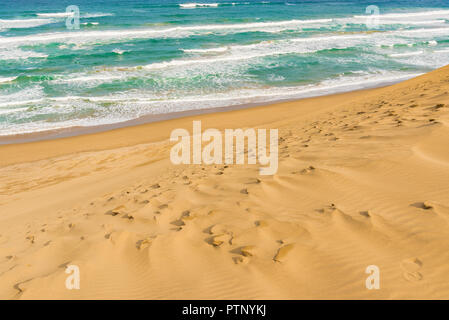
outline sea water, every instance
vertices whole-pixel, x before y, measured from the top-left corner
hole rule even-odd
[[[309,97],[382,85],[408,79],[449,63],[449,1],[357,1],[291,0],[285,1],[229,0],[213,1],[111,0],[0,0],[0,136],[63,128],[117,123],[147,115]],[[76,6],[79,10],[79,29],[67,29],[67,6]]]

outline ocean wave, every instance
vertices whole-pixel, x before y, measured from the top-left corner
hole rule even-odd
[[[56,12],[52,13],[37,13],[36,15],[40,17],[44,17],[59,18],[67,17],[72,16],[76,13],[73,12]]]
[[[304,50],[297,49],[291,48],[293,49],[286,49],[282,51],[269,52],[251,53],[240,54],[232,55],[226,57],[214,58],[195,59],[185,60],[173,60],[165,62],[155,63],[149,64],[142,67],[148,70],[153,70],[169,68],[182,67],[192,67],[199,64],[213,64],[221,62],[225,62],[238,61],[248,60],[270,56],[277,55],[293,54],[310,53],[315,53],[321,50],[310,50],[302,49]]]
[[[51,19],[18,19],[8,20],[0,19],[0,29],[24,28],[31,28],[40,26],[52,23],[56,22],[55,21]]]
[[[389,56],[392,57],[408,57],[413,56],[420,55],[424,53],[424,51],[420,51],[422,50],[419,51],[403,53],[390,54]]]
[[[117,49],[113,49],[112,52],[120,55],[125,54],[123,53],[128,52],[127,50],[123,50],[116,48]]]
[[[256,22],[229,24],[220,24],[185,26],[179,26],[168,28],[146,28],[140,29],[91,31],[65,32],[47,33],[13,37],[0,37],[0,45],[19,45],[46,43],[59,42],[85,44],[93,43],[95,44],[117,42],[133,39],[164,38],[177,38],[213,33],[221,34],[236,33],[245,31],[272,32],[279,32],[292,29],[300,29],[304,26],[309,25],[318,25],[332,23],[334,19],[322,19],[300,20],[293,20]],[[438,28],[426,28],[407,30],[385,31],[378,31],[387,34],[397,33],[397,35],[424,36],[428,37],[438,35],[447,35],[449,32],[449,27],[442,27]]]
[[[428,69],[429,68],[433,69],[445,66],[449,58],[449,50],[429,50],[422,53],[419,51],[407,53],[400,53],[396,55],[397,56],[392,58],[402,62],[408,65],[412,65],[419,68],[424,68]],[[405,57],[407,59],[401,59]]]
[[[182,49],[183,52],[190,53],[219,53],[226,52],[231,47],[227,46],[225,47],[221,47],[205,49]]]
[[[74,96],[52,97],[43,97],[42,90],[31,90],[27,89],[16,93],[4,96],[0,96],[0,106],[23,105],[47,101],[53,101],[59,103],[71,103],[78,100],[99,103],[125,103],[127,102],[139,104],[152,103],[158,104],[171,103],[218,101],[225,101],[243,98],[248,98],[293,95],[309,93],[319,93],[328,90],[338,89],[343,87],[347,88],[358,89],[382,83],[391,83],[411,78],[419,75],[422,73],[406,73],[382,71],[374,72],[361,71],[351,72],[357,76],[340,75],[338,78],[324,80],[319,83],[302,86],[292,87],[282,87],[243,89],[234,90],[230,92],[218,92],[197,96],[186,96],[181,99],[171,99],[164,95],[157,95],[153,93],[137,92],[133,90],[128,93],[124,92],[105,96]],[[36,96],[40,97],[37,99],[28,99]]]
[[[384,83],[392,83],[397,82],[421,75],[421,73],[406,73],[382,71],[374,72],[361,71],[351,72],[357,76],[340,75],[339,77],[324,80],[316,84],[292,87],[280,87],[244,89],[237,89],[226,92],[218,92],[202,95],[185,96],[181,99],[171,99],[164,95],[156,95],[153,93],[137,92],[134,90],[106,96],[77,96],[47,97],[35,100],[23,100],[11,101],[11,105],[21,105],[28,104],[32,101],[54,101],[60,103],[71,103],[76,100],[100,103],[124,103],[145,104],[149,103],[156,104],[176,103],[218,101],[225,101],[237,99],[263,98],[280,96],[279,97],[287,96],[303,97],[303,94],[335,93],[342,89],[353,90],[365,88]]]
[[[183,4],[179,4],[180,7],[184,9],[191,9],[200,7],[218,7],[219,4],[217,3],[185,3]]]
[[[0,53],[0,61],[3,60],[26,60],[32,58],[47,58],[48,56],[47,54],[31,51],[26,51],[16,48],[1,48]]]
[[[39,17],[52,18],[64,18],[74,16],[75,12],[55,12],[51,13],[39,13],[35,14]],[[80,18],[95,18],[108,16],[112,16],[115,14],[109,13],[87,13],[83,14],[80,14]]]
[[[393,18],[396,19],[400,19],[404,18],[406,19],[420,17],[424,17],[435,16],[445,18],[449,16],[449,10],[434,10],[430,11],[409,12],[401,13],[391,13],[381,14],[377,16],[381,19],[385,18],[389,19]],[[356,15],[353,17],[358,18],[365,18],[369,15],[362,16],[364,15]]]
[[[92,74],[75,74],[70,77],[65,76],[61,79],[54,80],[58,83],[88,83],[93,84],[101,82],[109,82],[119,80],[124,80],[130,77],[147,77],[146,71],[152,72],[164,69],[174,69],[178,74],[183,71],[191,72],[195,69],[202,74],[204,70],[203,65],[213,66],[213,72],[221,73],[230,68],[265,63],[257,60],[259,58],[292,54],[309,54],[334,50],[343,50],[360,47],[360,51],[372,46],[373,51],[383,55],[387,53],[393,58],[399,57],[405,53],[384,52],[387,49],[401,49],[407,47],[422,46],[434,46],[434,41],[427,40],[410,42],[408,38],[399,38],[381,33],[375,34],[355,34],[286,39],[271,41],[266,41],[245,45],[231,45],[211,48],[183,49],[188,56],[182,58],[148,64],[143,66],[111,67],[97,70]],[[114,53],[123,54],[124,50],[114,49]]]
[[[133,39],[158,38],[173,38],[186,37],[197,33],[215,31],[219,33],[228,32],[238,32],[241,30],[251,30],[264,32],[269,31],[265,28],[279,28],[278,31],[294,27],[300,27],[303,25],[323,23],[331,21],[331,19],[317,19],[313,20],[296,20],[278,21],[258,22],[234,24],[227,24],[184,26],[156,29],[157,28],[141,29],[119,30],[64,32],[37,34],[27,36],[11,37],[0,37],[0,45],[21,45],[33,43],[48,43],[61,41],[66,42],[70,42],[77,41],[81,43],[117,41]]]
[[[413,45],[428,45],[433,46],[438,43],[435,41],[426,41],[410,43],[406,32],[400,31],[403,38],[397,38],[395,32],[389,32],[373,34],[358,34],[327,36],[319,36],[304,38],[297,38],[272,41],[265,41],[253,44],[245,45],[232,45],[220,47],[204,49],[183,49],[186,53],[200,55],[193,59],[177,59],[169,61],[154,63],[144,66],[147,70],[168,68],[175,67],[188,67],[199,64],[213,64],[219,62],[223,62],[245,60],[270,56],[278,56],[288,54],[304,54],[315,53],[326,50],[345,49],[357,47],[366,48],[369,46],[374,47],[388,47],[390,48]],[[404,53],[393,54],[390,57],[399,57]],[[211,57],[210,53],[216,53]]]
[[[246,45],[233,45],[211,48],[196,48],[182,49],[186,54],[201,55],[214,55],[214,58],[209,57],[198,59],[181,59],[155,63],[143,66],[148,69],[157,69],[175,66],[187,66],[192,64],[242,60],[273,55],[279,55],[293,53],[310,53],[328,49],[340,49],[358,45],[375,46],[379,47],[386,46],[404,45],[413,46],[409,41],[416,41],[449,33],[449,28],[431,28],[408,30],[398,30],[368,33],[361,32],[348,34],[327,35],[267,41]],[[107,41],[108,37],[116,39],[122,37],[128,39],[128,37],[144,38],[154,36],[155,32],[170,33],[166,30],[211,30],[215,25],[203,26],[179,27],[167,29],[163,32],[155,29],[116,31],[88,31],[68,33],[41,34],[21,37],[0,37],[0,46],[13,45],[19,46],[36,40],[42,42],[64,41],[70,44],[70,39],[79,39],[84,42],[74,42],[78,46],[71,49],[82,49],[81,44],[86,44],[90,40],[96,42]],[[33,58],[46,58],[48,54],[30,51],[25,51],[9,46],[10,49],[0,50],[0,60],[13,60]],[[230,25],[234,28],[258,24],[264,25],[274,23],[278,25],[282,23],[293,23],[289,21],[252,23],[248,24]],[[433,46],[439,44],[434,40],[426,40],[428,45]],[[114,49],[113,53],[120,54],[126,52],[119,49]],[[309,20],[304,20],[299,23],[310,22]]]
[[[0,95],[0,107],[8,107],[16,105],[20,105],[37,102],[44,96],[43,87],[39,86],[23,89],[19,91],[10,93],[11,92],[7,92]]]
[[[0,83],[5,83],[13,81],[18,77],[0,77]]]
[[[82,18],[96,18],[110,16],[114,16],[114,14],[112,13],[85,13],[87,14],[83,14],[79,17]]]
[[[0,115],[4,115],[16,112],[22,111],[26,109],[27,108],[22,108],[6,109],[1,109],[0,107]]]
[[[446,36],[449,32],[449,28],[447,27],[442,27],[438,28],[428,28],[420,29],[408,30],[390,31],[390,34],[391,33],[395,32],[397,35],[402,36],[423,37],[427,37],[428,38],[434,36]]]
[[[90,74],[76,75],[71,77],[65,76],[60,76],[59,78],[52,80],[52,83],[74,83],[78,82],[83,83],[88,83],[92,82],[99,83],[111,82],[117,80],[122,80],[127,79],[128,75],[122,73],[114,74],[106,72],[102,74]]]
[[[0,124],[0,135],[6,135],[14,133],[23,133],[65,128],[76,126],[87,126],[117,123],[137,118],[144,115],[153,114],[160,114],[190,110],[195,110],[253,103],[260,103],[273,102],[278,100],[303,98],[367,88],[400,81],[420,75],[420,73],[408,73],[386,72],[369,73],[362,71],[353,76],[342,76],[324,80],[319,83],[301,86],[242,89],[198,95],[188,95],[181,98],[170,98],[165,95],[157,95],[150,93],[131,91],[112,95],[92,97],[86,96],[46,97],[34,102],[19,100],[11,101],[16,108],[11,109],[12,104],[0,106],[14,119],[31,119],[27,122],[23,120],[13,125]],[[33,116],[41,114],[43,118],[48,112],[54,116],[59,114],[62,121],[33,121]],[[41,104],[43,108],[33,108],[30,112],[28,108],[16,109],[21,106],[31,104]],[[92,116],[81,116],[85,110],[96,110]],[[74,117],[68,120],[68,116]]]

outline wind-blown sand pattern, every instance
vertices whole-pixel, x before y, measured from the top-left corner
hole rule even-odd
[[[236,111],[198,116],[115,130],[109,132],[50,141],[0,147],[0,298],[12,299],[85,298],[188,299],[348,299],[449,298],[449,66],[389,87],[310,99]],[[169,134],[174,127],[191,130],[192,120],[202,120],[203,127],[226,128],[242,127],[279,128],[279,171],[273,176],[260,176],[256,165],[172,165],[169,159]],[[81,290],[65,289],[65,265],[79,265],[81,274]],[[380,290],[366,290],[365,267],[376,264],[381,271]]]

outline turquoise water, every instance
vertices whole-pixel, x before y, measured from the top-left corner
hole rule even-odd
[[[126,121],[145,115],[312,96],[358,89],[407,79],[449,63],[449,1],[213,1],[205,2],[138,0],[66,0],[0,0],[0,136],[75,126],[88,126]],[[80,12],[80,30],[67,30],[65,12],[68,5],[77,5]],[[380,10],[379,21],[367,20],[366,7],[375,4]]]

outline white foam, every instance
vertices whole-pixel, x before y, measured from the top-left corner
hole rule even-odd
[[[20,19],[8,20],[0,19],[0,29],[22,28],[30,28],[37,27],[42,25],[49,24],[54,22],[54,20],[50,19]]]
[[[200,49],[193,52],[200,53],[211,53],[209,52],[224,53],[221,56],[205,57],[193,59],[176,59],[169,61],[154,63],[144,66],[145,69],[150,70],[174,67],[189,66],[206,63],[213,64],[219,62],[225,62],[251,59],[277,55],[312,53],[322,50],[331,49],[343,49],[361,42],[359,40],[369,39],[368,35],[364,34],[362,35],[325,36],[272,41],[264,41],[259,43],[247,45],[238,45],[206,49],[207,51]]]
[[[226,69],[231,70],[239,65],[247,64],[247,60],[286,54],[299,54],[312,53],[323,50],[336,49],[342,49],[359,46],[365,47],[370,46],[381,48],[385,46],[393,48],[398,44],[412,46],[408,39],[398,38],[393,34],[387,33],[376,33],[374,34],[357,34],[326,36],[320,36],[269,41],[265,41],[247,45],[233,45],[213,48],[201,49],[184,49],[185,53],[197,55],[192,58],[184,58],[150,64],[143,66],[138,66],[122,68],[115,67],[98,70],[96,74],[87,74],[76,75],[72,78],[59,79],[58,82],[96,82],[123,79],[132,76],[139,76],[144,77],[151,76],[151,74],[145,74],[144,70],[152,72],[162,69],[170,69],[175,70],[179,77],[179,72],[191,72],[195,70],[201,73],[204,72],[203,65],[207,64],[209,68],[213,68],[218,72],[225,72]],[[393,53],[390,57],[398,57],[410,55],[421,54],[422,52],[416,53]],[[116,49],[115,52],[120,54],[122,50]],[[254,63],[260,63],[256,59]],[[240,61],[237,63],[226,63]],[[384,54],[381,50],[379,53]],[[427,43],[427,41],[421,43]]]
[[[37,86],[30,88],[24,89],[17,92],[0,95],[0,107],[19,105],[38,102],[44,96],[43,87]]]
[[[1,109],[0,107],[0,115],[9,114],[18,112],[26,110],[28,108],[24,107],[26,108],[22,108],[6,109]]]
[[[49,56],[47,55],[42,53],[31,51],[26,51],[16,48],[0,48],[0,60],[25,60],[31,58],[45,58]]]
[[[171,38],[186,37],[197,33],[214,31],[219,33],[228,32],[238,32],[241,30],[246,30],[267,32],[269,28],[276,28],[275,32],[291,28],[301,27],[303,25],[329,22],[332,19],[319,19],[315,20],[293,20],[281,21],[259,22],[234,24],[183,26],[168,28],[153,28],[139,29],[117,30],[89,31],[67,32],[46,33],[15,37],[0,37],[0,45],[21,45],[37,43],[49,43],[58,41],[87,43],[92,42],[97,42],[120,41],[129,39],[162,38]]]
[[[75,12],[54,12],[52,13],[37,13],[36,15],[40,17],[53,18],[63,18],[70,17],[75,15]],[[113,16],[115,14],[109,13],[86,13],[80,15],[80,18],[93,18],[109,16]]]
[[[447,20],[443,20],[439,19],[437,20],[432,20],[418,21],[398,20],[381,20],[380,19],[379,24],[384,25],[401,24],[402,25],[436,25],[445,24]]]
[[[314,96],[364,88],[387,82],[394,82],[410,78],[419,74],[400,74],[390,75],[386,74],[366,75],[360,76],[326,80],[316,85],[292,87],[257,88],[251,89],[243,89],[226,92],[195,96],[196,95],[187,96],[181,99],[168,99],[164,97],[158,97],[151,94],[141,94],[133,92],[116,94],[112,96],[94,97],[72,97],[48,98],[57,102],[58,107],[65,103],[68,107],[82,103],[89,105],[93,102],[97,103],[106,102],[115,104],[103,110],[104,114],[98,119],[79,119],[53,124],[42,123],[38,130],[49,130],[49,126],[66,127],[77,125],[90,125],[104,123],[111,123],[129,120],[145,114],[156,114],[206,108],[227,106],[250,103],[258,103],[283,99],[288,99]],[[114,114],[114,121],[108,118],[111,113]],[[31,127],[36,125],[32,122]],[[100,110],[100,106],[95,108]],[[24,127],[19,129],[23,131]]]
[[[435,16],[442,17],[448,17],[449,15],[449,10],[436,10],[432,11],[424,11],[416,12],[396,13],[392,13],[377,15],[381,19],[387,18],[388,19],[394,18],[399,19],[403,18],[410,19],[408,18],[423,17]],[[366,19],[368,15],[356,15],[355,18],[364,18]]]
[[[200,49],[182,49],[183,52],[190,53],[219,53],[227,51],[230,48],[228,47],[216,47],[218,48]]]
[[[26,107],[19,110],[25,112],[24,116],[30,116],[38,114],[55,113],[63,115],[79,111],[87,108],[94,109],[96,115],[88,118],[67,120],[56,122],[48,122],[44,121],[15,124],[0,124],[0,135],[42,131],[52,129],[76,126],[86,126],[115,123],[134,119],[147,114],[158,114],[189,110],[228,106],[251,103],[259,103],[284,99],[302,98],[347,91],[400,81],[419,75],[415,74],[394,73],[388,72],[368,73],[364,71],[354,72],[358,76],[342,76],[338,78],[325,80],[317,84],[291,87],[273,87],[269,88],[263,87],[197,95],[187,95],[181,99],[168,97],[164,95],[158,96],[152,93],[140,92],[133,90],[112,95],[92,97],[84,96],[49,97],[32,101],[16,101],[20,94],[9,95],[8,100],[17,99],[10,102],[17,106],[33,103],[45,103],[46,107],[42,109],[35,109],[28,111]],[[113,103],[104,108],[101,103]],[[5,108],[8,113],[17,109]],[[0,108],[13,106],[0,104]]]
[[[83,14],[82,13],[81,18],[94,18],[110,16],[114,16],[114,14],[112,13],[85,13],[87,14]]]
[[[268,32],[270,29],[275,32],[292,28],[301,27],[302,25],[327,22],[326,21],[330,19],[320,19],[316,20],[295,20],[268,22],[258,22],[239,24],[215,25],[203,25],[157,29],[153,28],[147,29],[121,30],[88,31],[48,33],[17,37],[0,37],[0,45],[23,45],[37,43],[48,43],[62,41],[68,43],[100,43],[117,42],[132,39],[161,38],[171,38],[186,37],[195,34],[207,33],[213,31],[218,33],[235,32],[239,32],[243,30]],[[413,37],[427,37],[441,35],[447,35],[449,32],[449,28],[443,27],[441,28],[431,28],[408,30],[402,30],[378,32],[385,35],[393,35]]]
[[[62,77],[58,79],[52,80],[52,83],[73,83],[77,82],[88,83],[93,82],[94,84],[113,81],[113,80],[117,80],[126,79],[126,75],[116,75],[108,73],[104,73],[102,74],[93,74],[81,75],[77,75],[73,77]]]
[[[199,7],[218,7],[218,3],[185,3],[183,4],[179,4],[180,7],[184,9],[191,9]]]
[[[59,18],[72,16],[76,13],[72,12],[56,12],[54,13],[38,13],[35,15],[42,17],[48,17]]]
[[[0,77],[0,83],[3,83],[10,82],[16,79],[18,77]]]
[[[39,103],[45,101],[44,99],[32,99],[30,100],[18,100],[6,102],[0,102],[0,108],[7,107],[24,105],[33,104]]]
[[[124,50],[118,49],[114,49],[111,51],[117,54],[122,55],[124,53],[128,51]]]
[[[388,56],[392,57],[406,57],[420,55],[424,53],[423,51],[416,51],[414,52],[403,53],[391,54]]]
[[[283,48],[279,47],[266,47],[265,50],[263,48],[259,47],[254,50],[249,50],[245,52],[238,52],[237,49],[226,56],[214,58],[188,59],[185,60],[181,59],[149,64],[144,66],[145,69],[150,70],[174,67],[189,66],[200,64],[213,64],[219,62],[224,62],[245,60],[270,56],[277,55],[292,54],[311,53],[326,49],[328,48],[323,42],[320,49],[319,43],[308,49],[303,46],[292,46]],[[342,49],[347,47],[344,46],[339,46],[336,42],[331,48],[338,48]]]

